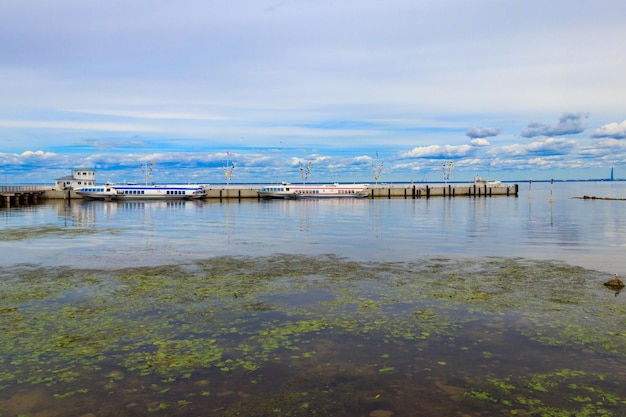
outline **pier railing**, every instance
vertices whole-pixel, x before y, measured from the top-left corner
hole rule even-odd
[[[54,187],[50,185],[0,185],[0,192],[33,192],[46,191],[54,189]]]

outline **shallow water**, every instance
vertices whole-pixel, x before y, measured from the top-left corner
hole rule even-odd
[[[0,378],[0,408],[2,415],[95,416],[157,415],[279,415],[283,416],[334,415],[503,415],[523,412],[536,416],[548,409],[580,415],[585,409],[599,415],[619,415],[626,405],[621,387],[626,383],[626,336],[623,332],[626,299],[597,284],[602,274],[557,263],[502,259],[470,260],[433,259],[408,262],[356,262],[333,256],[275,256],[265,257],[220,257],[178,265],[113,270],[23,267],[4,269],[0,302],[3,330],[0,341],[4,366]]]
[[[190,416],[309,416],[314,415],[381,416],[622,415],[626,405],[623,387],[626,382],[626,297],[601,285],[608,277],[624,268],[622,201],[572,199],[580,190],[541,184],[528,195],[521,189],[519,198],[394,200],[161,203],[57,203],[7,210],[0,231],[3,268],[0,273],[0,349],[3,362],[0,372],[0,416]],[[605,190],[612,197],[623,189],[611,184]]]

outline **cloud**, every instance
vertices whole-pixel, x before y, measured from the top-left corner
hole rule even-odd
[[[416,147],[411,150],[412,151],[402,152],[399,155],[400,158],[442,158],[463,157],[474,152],[474,147],[469,145],[451,146],[453,145],[430,145],[432,146]]]
[[[92,138],[84,139],[84,141],[89,146],[100,149],[107,149],[109,150],[118,148],[139,147],[146,147],[147,143],[142,141],[136,140],[114,141],[104,141]]]
[[[501,129],[497,128],[485,127],[487,128],[471,128],[467,130],[466,135],[471,138],[474,139],[491,137],[499,135],[501,133]]]
[[[184,120],[222,121],[233,120],[233,118],[228,116],[213,114],[206,114],[195,112],[176,112],[172,111],[168,112],[150,111],[114,110],[90,109],[72,109],[68,112],[83,114],[107,116],[112,116],[124,118],[147,119],[161,119]]]
[[[499,151],[501,155],[519,157],[524,157],[530,155],[552,156],[557,155],[565,155],[570,154],[572,150],[576,147],[576,142],[571,140],[552,138],[534,141],[528,144],[515,144],[501,147]]]
[[[620,123],[610,123],[602,126],[594,131],[592,138],[605,138],[622,139],[626,138],[626,120]]]
[[[85,121],[63,120],[0,120],[0,128],[11,128],[36,129],[53,129],[103,131],[122,132],[151,132],[155,130],[152,126],[141,125],[128,123],[119,123],[105,122]]]
[[[21,155],[25,157],[41,157],[45,158],[54,157],[56,156],[56,154],[51,152],[45,152],[41,150],[36,150],[38,151],[24,151]]]
[[[477,147],[483,147],[491,145],[489,144],[491,143],[487,140],[483,138],[475,138],[470,141],[471,145]]]
[[[527,128],[521,133],[521,136],[529,138],[540,136],[560,136],[581,133],[586,129],[586,121],[590,114],[581,112],[575,113],[569,113],[565,112],[559,119],[559,122],[554,126],[545,125],[544,123],[534,122],[529,123]]]

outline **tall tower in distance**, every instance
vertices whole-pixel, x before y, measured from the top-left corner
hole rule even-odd
[[[612,166],[610,174],[610,181],[614,181],[614,167]]]

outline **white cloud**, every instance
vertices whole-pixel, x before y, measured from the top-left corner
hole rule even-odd
[[[101,131],[134,132],[153,132],[158,130],[154,126],[126,123],[102,122],[90,122],[55,120],[0,120],[0,127],[27,129],[65,129],[70,130]]]
[[[416,147],[407,152],[401,152],[399,155],[400,158],[450,158],[466,156],[474,150],[472,146],[468,145],[462,145],[458,146],[446,145],[442,146],[438,145],[429,145],[431,146],[420,147]]]
[[[33,156],[40,157],[52,157],[56,156],[56,154],[51,152],[45,152],[41,150],[36,150],[38,151],[24,151],[24,152],[20,154],[25,157],[29,157]]]
[[[620,123],[611,123],[604,125],[599,128],[595,130],[592,136],[594,138],[607,138],[622,139],[626,138],[626,120]]]
[[[126,118],[151,119],[193,120],[220,121],[233,120],[233,117],[221,115],[189,112],[169,112],[141,110],[115,110],[93,109],[73,109],[67,111],[75,113],[121,117]]]
[[[536,154],[547,155],[565,155],[570,153],[575,148],[577,144],[575,141],[557,138],[547,138],[549,139],[533,141],[527,144],[516,144],[504,146],[499,149],[499,152],[504,155],[513,156],[524,156]]]
[[[472,139],[470,142],[472,146],[481,147],[489,146],[490,144],[490,143],[487,139],[481,138],[474,138],[476,139]]]

